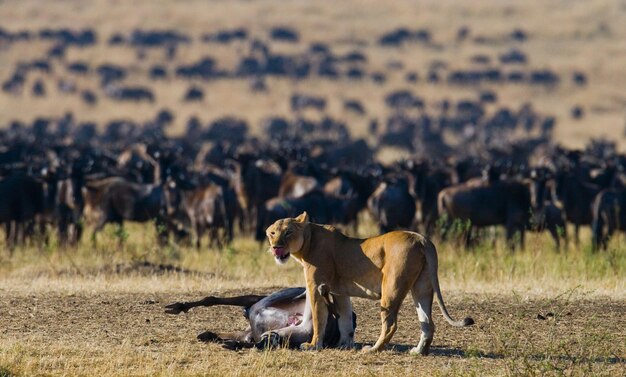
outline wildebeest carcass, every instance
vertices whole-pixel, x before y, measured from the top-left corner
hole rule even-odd
[[[504,225],[506,229],[506,238],[510,248],[514,247],[513,237],[519,232],[520,247],[524,248],[524,232],[528,225],[531,206],[530,190],[525,183],[512,180],[496,180],[491,182],[484,179],[474,179],[465,183],[449,187],[440,192],[438,198],[438,209],[441,216],[446,219],[442,236],[445,237],[451,226],[453,221],[458,220],[469,223],[468,242],[471,236],[472,227],[480,227],[500,225]]]
[[[244,307],[244,315],[250,325],[247,330],[228,333],[215,333],[207,331],[198,335],[199,340],[223,343],[224,347],[229,349],[252,348],[273,348],[284,346],[291,348],[299,348],[301,344],[311,340],[313,331],[312,314],[307,292],[304,287],[282,289],[267,296],[257,295],[248,295],[233,297],[219,297],[209,296],[201,300],[192,302],[178,302],[166,306],[166,313],[173,314],[178,314],[199,306],[227,305]],[[326,302],[329,307],[329,313],[324,338],[326,347],[337,347],[340,337],[337,312],[330,298],[331,294],[326,292],[324,296]],[[356,316],[353,312],[353,328],[356,328]]]

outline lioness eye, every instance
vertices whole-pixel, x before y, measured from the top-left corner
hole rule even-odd
[[[272,231],[271,230],[270,235],[274,236],[276,234],[274,233],[276,232]]]

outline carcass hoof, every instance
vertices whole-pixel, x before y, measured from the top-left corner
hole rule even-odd
[[[269,332],[262,335],[261,339],[254,345],[258,349],[274,349],[282,347],[283,343],[283,339],[278,333],[274,332]]]
[[[197,338],[199,341],[206,342],[216,342],[221,340],[217,334],[210,331],[206,331],[198,335]]]

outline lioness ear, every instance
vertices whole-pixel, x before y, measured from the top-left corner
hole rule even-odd
[[[308,222],[309,218],[308,219],[308,215],[306,211],[305,211],[297,217],[295,219],[297,222],[304,223]]]

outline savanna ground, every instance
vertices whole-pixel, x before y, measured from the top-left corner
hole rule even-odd
[[[472,316],[477,324],[467,329],[450,328],[434,308],[437,330],[430,357],[412,357],[405,351],[419,340],[417,317],[408,300],[403,307],[392,350],[370,356],[353,351],[227,351],[216,345],[199,343],[195,337],[199,332],[242,329],[246,324],[239,310],[231,308],[201,308],[176,316],[165,315],[162,307],[170,302],[195,299],[211,294],[267,293],[282,287],[303,285],[302,273],[295,261],[279,268],[261,246],[246,237],[239,237],[225,250],[156,247],[152,228],[133,224],[122,234],[109,227],[94,248],[87,238],[76,249],[61,249],[52,242],[48,247],[25,247],[12,252],[0,248],[0,375],[253,375],[266,374],[337,375],[624,375],[626,367],[626,245],[622,236],[614,238],[608,251],[595,254],[588,250],[588,234],[583,234],[583,245],[556,252],[546,235],[529,235],[526,250],[512,253],[488,240],[468,252],[451,243],[439,244],[441,286],[453,317]],[[342,54],[357,47],[366,53],[371,67],[384,69],[389,61],[398,60],[423,74],[432,62],[440,59],[457,68],[467,65],[470,57],[478,52],[496,56],[512,46],[499,38],[518,27],[529,32],[529,40],[522,45],[534,68],[549,67],[566,76],[579,69],[588,75],[590,84],[577,89],[568,81],[552,89],[517,86],[496,87],[500,102],[516,108],[530,99],[537,110],[557,116],[556,141],[580,148],[592,136],[607,136],[621,145],[626,108],[624,64],[626,28],[626,5],[617,1],[450,1],[397,2],[363,1],[118,1],[24,1],[0,1],[1,26],[11,30],[51,27],[94,27],[104,40],[114,31],[129,32],[136,28],[173,28],[197,36],[224,28],[247,26],[253,34],[264,34],[274,25],[292,26],[300,32],[303,42],[326,41]],[[202,83],[208,98],[202,103],[181,103],[187,84],[174,80],[152,84],[157,99],[154,104],[117,103],[103,97],[95,107],[88,107],[73,97],[50,96],[43,98],[0,96],[0,124],[16,119],[30,121],[39,115],[60,116],[71,109],[80,120],[103,122],[115,117],[144,121],[164,106],[176,111],[174,133],[182,132],[186,118],[194,114],[205,120],[236,113],[250,121],[254,133],[259,120],[270,115],[289,114],[289,97],[295,90],[330,96],[328,113],[347,122],[355,136],[365,135],[367,121],[344,113],[337,98],[360,98],[372,116],[385,117],[384,93],[407,86],[400,74],[390,76],[382,88],[370,82],[308,80],[302,83],[269,78],[267,95],[249,94],[248,84],[231,80]],[[112,53],[103,42],[92,49],[69,49],[67,60],[85,60],[94,65],[109,61],[131,67],[133,82],[141,83],[150,64],[162,58],[158,50],[139,63],[132,49],[118,48]],[[439,47],[381,48],[374,41],[382,34],[400,26],[430,29]],[[380,328],[376,302],[355,299],[355,310],[358,315],[357,343],[374,343]],[[0,76],[5,79],[17,62],[40,57],[47,47],[33,43],[0,50]],[[476,88],[431,85],[422,80],[411,87],[430,104],[442,99],[476,95]],[[180,50],[177,63],[194,61],[207,54],[218,57],[221,65],[233,64],[235,57],[230,49],[196,43]],[[492,40],[485,44],[455,44],[456,31],[462,26],[469,26],[473,33]],[[584,105],[586,116],[574,122],[568,114],[573,105]],[[377,232],[371,224],[359,229],[363,237]],[[96,87],[96,79],[81,79],[80,87]],[[279,51],[294,46],[277,45]]]
[[[392,340],[392,349],[372,356],[355,351],[326,350],[318,352],[283,350],[265,352],[254,350],[233,351],[195,340],[202,331],[234,331],[247,326],[240,309],[229,307],[198,308],[176,316],[164,314],[163,306],[171,302],[198,299],[207,295],[263,294],[288,286],[303,285],[300,265],[293,261],[279,267],[261,245],[243,236],[222,250],[204,248],[200,251],[173,246],[158,248],[153,242],[153,230],[133,223],[123,234],[110,225],[94,247],[89,241],[72,250],[60,250],[53,243],[47,248],[25,248],[16,250],[11,257],[5,250],[0,261],[0,364],[3,375],[257,375],[262,374],[353,375],[623,375],[626,364],[626,328],[626,261],[622,236],[613,240],[608,252],[592,254],[586,246],[556,252],[547,235],[530,234],[526,250],[511,253],[499,242],[486,241],[467,251],[450,243],[439,243],[440,277],[444,296],[453,317],[473,316],[477,325],[462,329],[449,327],[435,307],[434,320],[438,326],[431,355],[422,358],[407,354],[420,337],[417,316],[409,298],[402,307],[398,331]],[[377,303],[355,298],[354,304],[358,319],[356,338],[358,345],[374,343],[380,328]],[[359,230],[361,236],[377,233],[370,221]]]

